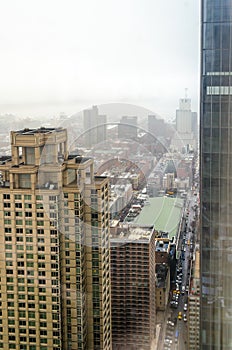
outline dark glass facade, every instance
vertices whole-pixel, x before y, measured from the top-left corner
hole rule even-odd
[[[232,0],[202,0],[201,57],[201,108],[200,127],[201,147],[200,151],[201,177],[201,329],[201,349],[232,349],[232,83]]]

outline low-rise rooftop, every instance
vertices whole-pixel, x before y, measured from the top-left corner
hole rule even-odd
[[[176,235],[181,218],[184,202],[181,198],[172,198],[164,196],[165,197],[159,197],[149,198],[143,208],[141,212],[135,219],[132,223],[137,225],[144,226],[154,227],[156,231],[161,231],[168,232],[170,239]]]

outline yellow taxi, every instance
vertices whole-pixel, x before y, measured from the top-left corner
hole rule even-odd
[[[179,312],[178,315],[178,319],[181,320],[182,318],[182,312]]]

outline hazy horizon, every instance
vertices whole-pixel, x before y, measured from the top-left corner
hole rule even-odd
[[[62,112],[71,115],[91,106],[112,103],[129,103],[151,110],[167,120],[173,117],[178,106],[179,99],[185,96],[185,88],[188,88],[188,97],[192,99],[192,110],[198,112],[199,68],[199,1],[185,0],[177,0],[174,4],[172,0],[161,1],[145,0],[141,3],[139,0],[115,1],[102,0],[98,2],[91,0],[81,1],[71,0],[67,2],[53,0],[36,2],[25,0],[18,2],[14,0],[1,3],[0,39],[1,57],[0,114],[12,113],[20,117],[51,117]]]

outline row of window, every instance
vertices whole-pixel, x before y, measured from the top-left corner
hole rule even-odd
[[[23,236],[17,236],[16,238],[16,242],[24,242],[24,238],[26,237]],[[6,236],[5,237],[5,242],[12,242],[12,235],[8,235]],[[36,241],[38,242],[36,243],[45,243],[45,239],[42,237],[38,237]],[[58,243],[58,239],[56,238],[50,238],[50,243],[53,244],[53,243],[56,244]],[[29,236],[27,237],[26,238],[26,242],[33,242],[33,237]]]
[[[24,196],[24,201],[25,200],[27,200],[31,201],[32,199],[32,195],[25,194],[23,197],[23,195],[19,194],[14,194],[14,197],[12,197],[16,200],[22,200]],[[3,194],[3,199],[7,200],[8,198],[8,200],[12,198],[10,194],[6,193],[8,194]],[[49,196],[49,201],[57,201],[58,197],[56,196]],[[41,201],[43,200],[43,196],[41,195],[36,195],[36,201]],[[78,195],[80,194],[74,194],[74,198],[78,199],[79,198]]]

